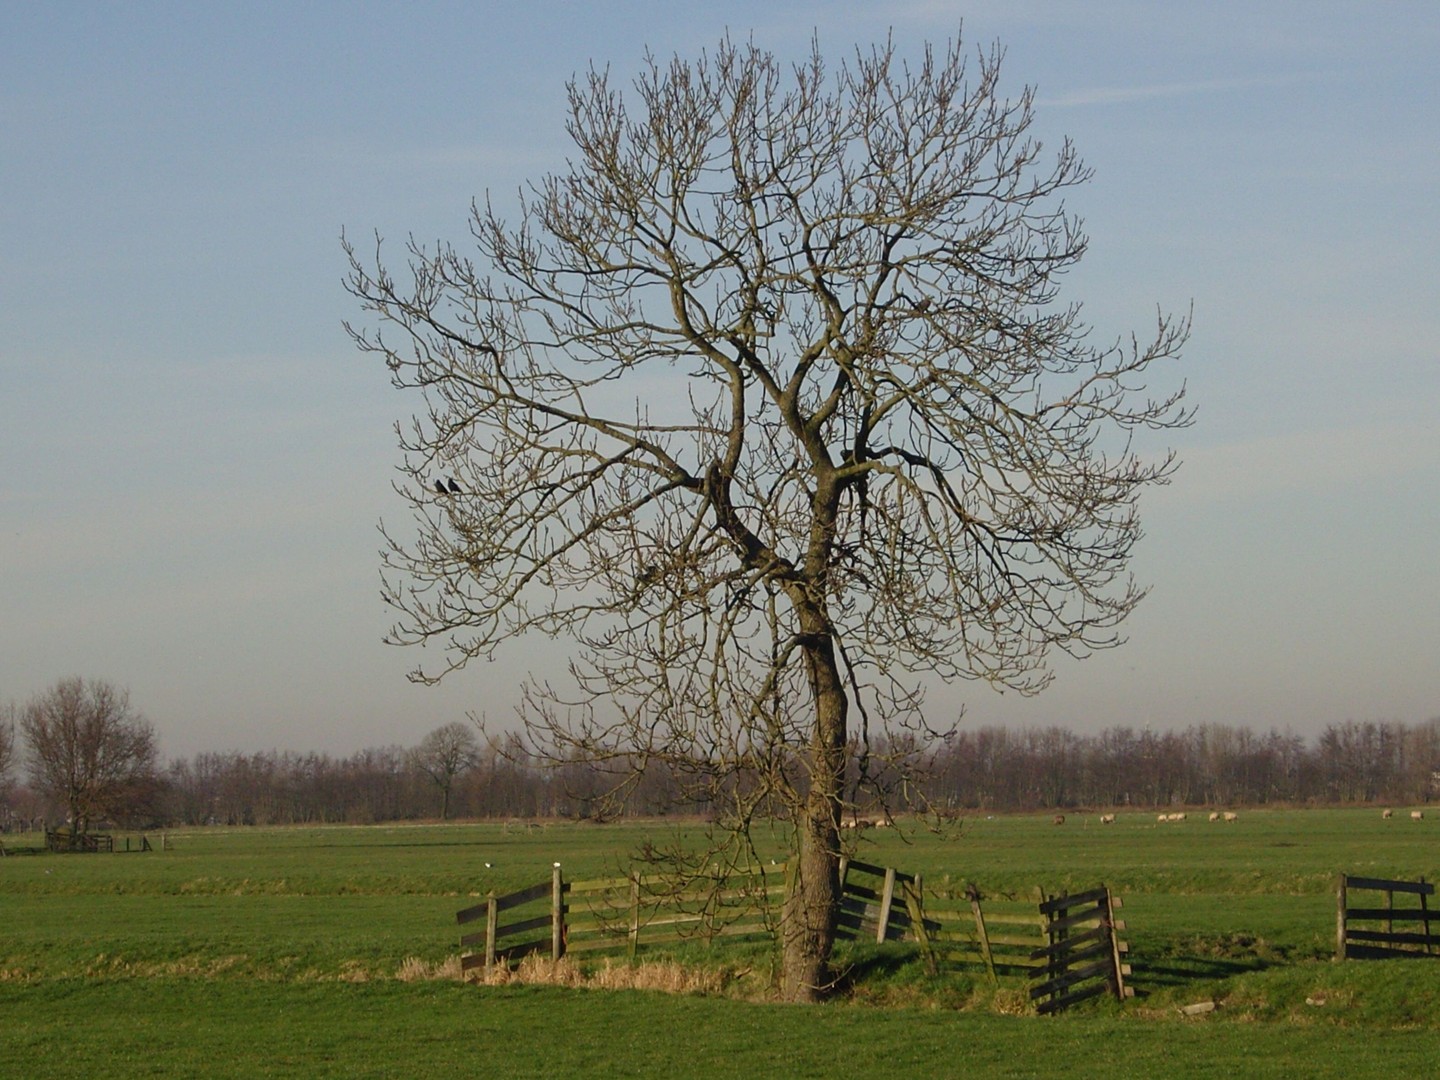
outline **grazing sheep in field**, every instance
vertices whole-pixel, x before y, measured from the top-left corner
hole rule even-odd
[[[1211,811],[1208,816],[1208,820],[1211,822],[1216,822],[1220,820],[1221,816],[1220,812]]]
[[[1163,813],[1157,815],[1157,822],[1163,823],[1169,821],[1169,815]]]
[[[1053,824],[1057,826],[1063,825],[1065,822],[1065,816],[1062,814],[1056,814],[1053,819]]]
[[[1425,812],[1417,810],[1411,812],[1410,816],[1412,820],[1418,821],[1423,819],[1424,813]]]
[[[1103,825],[1113,824],[1116,819],[1116,814],[1105,814],[1100,817],[1100,823]]]
[[[843,818],[840,825],[841,829],[864,829],[874,827],[875,823],[871,820],[853,815],[850,815]]]
[[[1389,819],[1393,818],[1393,810],[1389,809],[1382,810],[1382,819]]]
[[[1223,815],[1223,820],[1228,823],[1232,823],[1238,821],[1238,813],[1232,812],[1225,812]]]

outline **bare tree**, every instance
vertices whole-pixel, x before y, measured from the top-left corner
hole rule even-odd
[[[531,631],[575,639],[571,679],[530,683],[520,711],[537,753],[612,769],[615,796],[658,762],[718,808],[743,841],[756,815],[777,811],[793,822],[794,882],[782,919],[784,995],[811,1000],[826,988],[837,906],[841,810],[870,791],[873,746],[915,746],[925,679],[977,679],[1030,694],[1046,685],[1052,648],[1079,655],[1118,643],[1117,626],[1144,595],[1128,574],[1141,489],[1167,480],[1175,460],[1136,452],[1131,434],[1188,423],[1179,388],[1152,398],[1143,388],[1151,364],[1178,354],[1189,321],[1159,316],[1152,336],[1095,347],[1077,305],[1059,303],[1059,280],[1084,255],[1087,239],[1061,197],[1089,175],[1068,141],[1047,157],[1030,135],[1032,91],[1001,97],[998,47],[968,63],[958,41],[909,67],[887,43],[828,72],[818,49],[793,69],[753,46],[726,40],[696,61],[648,59],[628,97],[600,70],[570,83],[568,129],[576,148],[567,170],[529,185],[513,226],[487,200],[472,209],[473,254],[410,242],[404,283],[348,242],[349,287],[378,325],[347,328],[360,348],[384,357],[396,387],[421,391],[426,408],[399,433],[414,536],[387,531],[385,597],[400,614],[390,641],[446,644],[445,664],[411,675],[428,683]]]
[[[410,754],[411,764],[438,787],[442,796],[441,820],[449,818],[452,792],[457,778],[475,765],[480,758],[480,744],[471,726],[453,721],[430,732]]]
[[[0,801],[8,797],[11,780],[11,771],[14,761],[15,706],[11,703],[0,709]]]
[[[100,680],[87,681],[76,677],[63,679],[28,703],[21,713],[20,725],[27,743],[27,766],[32,785],[65,807],[72,830],[72,842],[94,822],[132,810],[152,794],[157,759],[153,726],[130,708],[128,692]]]

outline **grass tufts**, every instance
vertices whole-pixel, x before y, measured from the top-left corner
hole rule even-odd
[[[416,956],[408,956],[402,962],[394,977],[398,980],[405,983],[436,981],[459,981],[463,975],[460,956],[453,955],[435,963],[429,963]]]
[[[634,963],[608,958],[595,967],[587,968],[568,958],[553,960],[533,954],[525,957],[514,970],[500,964],[472,980],[488,986],[532,985],[611,990],[639,990],[673,994],[722,995],[749,971],[735,972],[721,968],[702,968],[671,961],[649,961]]]

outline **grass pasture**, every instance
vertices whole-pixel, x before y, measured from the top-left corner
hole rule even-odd
[[[0,1076],[315,1076],[468,1075],[482,1068],[512,1076],[738,1075],[847,1076],[912,1067],[936,1075],[1377,1076],[1428,1074],[1440,1060],[1440,961],[1333,963],[1336,873],[1433,880],[1440,875],[1440,820],[1382,819],[1377,809],[1245,812],[1237,823],[1157,823],[1153,814],[1122,814],[1113,826],[1079,813],[1057,828],[1048,816],[971,817],[956,836],[869,834],[856,856],[923,875],[930,888],[976,883],[988,894],[1054,892],[1106,882],[1123,897],[1137,998],[1047,1019],[1016,1014],[1019,994],[994,994],[977,979],[951,972],[932,979],[900,947],[858,948],[847,955],[847,989],[835,1003],[811,1010],[764,1003],[769,958],[763,949],[737,947],[687,959],[732,968],[727,990],[703,996],[525,986],[485,987],[399,978],[407,960],[438,968],[457,953],[454,912],[492,888],[504,892],[547,879],[556,860],[572,880],[610,875],[645,838],[673,838],[665,823],[523,827],[492,824],[171,832],[169,850],[115,855],[28,855],[0,861]],[[1219,1005],[1203,1018],[1181,1019],[1180,1007],[1205,1000]]]

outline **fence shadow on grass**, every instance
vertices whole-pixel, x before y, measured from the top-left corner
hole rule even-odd
[[[918,957],[918,948],[912,944],[900,945],[888,943],[884,946],[866,944],[857,946],[845,955],[836,957],[837,974],[834,988],[843,993],[870,981],[883,981],[896,978],[916,964]]]
[[[1143,998],[1155,993],[1201,982],[1222,980],[1267,970],[1280,965],[1280,961],[1258,957],[1229,959],[1196,957],[1177,955],[1158,961],[1148,957],[1143,966],[1138,966],[1127,984],[1134,989],[1137,998]]]

